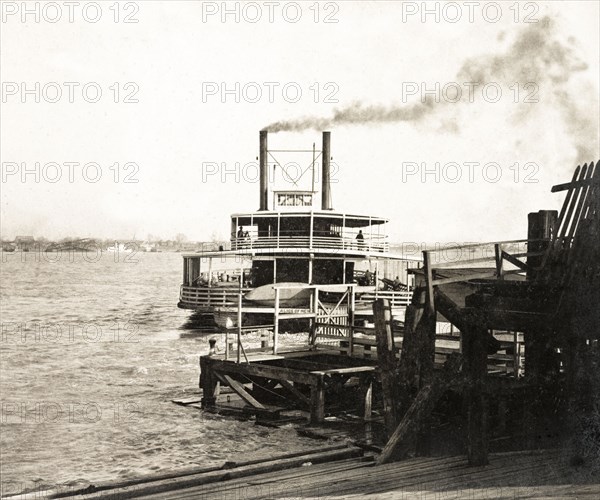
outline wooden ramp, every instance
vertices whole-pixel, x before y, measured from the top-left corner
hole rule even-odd
[[[17,500],[72,498],[77,499],[121,499],[154,497],[159,498],[171,497],[175,498],[201,486],[248,478],[261,474],[294,469],[307,470],[303,468],[319,464],[356,459],[360,463],[364,461],[372,461],[372,457],[364,457],[364,452],[361,448],[344,444],[340,444],[309,450],[282,454],[259,459],[236,462],[228,461],[221,466],[188,468],[177,471],[164,472],[118,482],[99,482],[84,488],[65,488],[50,490],[37,489],[20,493],[11,487],[2,491],[8,495],[1,497]],[[215,498],[211,496],[206,497],[201,493],[201,498]]]
[[[561,498],[600,499],[600,478],[589,469],[568,466],[563,457],[568,455],[557,450],[546,450],[495,454],[490,455],[490,466],[468,467],[466,459],[459,457],[416,458],[401,462],[374,467],[372,463],[361,457],[320,464],[305,465],[294,469],[269,472],[227,481],[152,495],[142,498],[206,498],[233,499],[316,498],[339,499],[343,498],[396,499],[468,499]]]
[[[600,465],[573,466],[568,463],[569,451],[560,449],[496,453],[490,455],[490,465],[471,468],[464,457],[422,457],[376,466],[371,456],[364,456],[361,449],[350,446],[338,445],[311,451],[283,455],[267,459],[236,463],[229,462],[220,467],[186,470],[125,481],[119,484],[100,483],[78,491],[37,491],[11,497],[16,499],[63,498],[127,499],[132,498],[163,499],[207,499],[234,500],[298,498],[307,499],[457,499],[504,499],[525,498],[600,499]]]

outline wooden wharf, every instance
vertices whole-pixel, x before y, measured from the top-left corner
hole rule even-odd
[[[486,465],[492,424],[504,430],[508,424],[514,436],[528,434],[527,444],[534,447],[537,428],[558,423],[568,413],[572,427],[563,427],[562,438],[567,432],[574,441],[587,431],[580,426],[591,418],[600,393],[598,344],[600,337],[600,167],[592,163],[577,168],[570,182],[553,187],[554,192],[567,191],[561,211],[529,213],[528,239],[457,247],[466,257],[447,264],[436,259],[436,250],[423,252],[423,268],[411,271],[416,275],[416,284],[401,327],[394,325],[392,308],[386,298],[376,298],[373,304],[374,327],[356,325],[354,313],[357,299],[352,285],[339,285],[339,301],[324,303],[318,285],[311,285],[311,307],[305,310],[280,312],[276,294],[272,335],[258,350],[244,350],[240,325],[237,337],[237,349],[222,355],[201,356],[202,407],[213,408],[221,386],[228,386],[258,415],[272,414],[275,421],[282,411],[291,407],[307,411],[312,425],[322,423],[331,412],[328,403],[333,400],[335,411],[352,411],[367,423],[375,413],[383,418],[389,440],[378,460],[381,464],[400,457],[428,454],[432,413],[440,410],[441,401],[451,393],[461,400],[466,422],[465,449],[470,465]],[[305,344],[292,351],[279,348],[279,321],[296,317],[311,321]],[[492,249],[491,255],[474,256],[473,249]],[[450,332],[440,332],[440,318],[452,326]],[[538,418],[534,415],[551,413],[552,418]],[[517,412],[514,401],[520,398],[521,407]],[[240,301],[239,319],[243,311]]]

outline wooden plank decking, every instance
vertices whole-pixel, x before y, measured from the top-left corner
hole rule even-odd
[[[433,500],[542,498],[583,499],[595,500],[600,497],[600,463],[575,466],[569,464],[570,453],[566,450],[532,450],[490,454],[490,465],[469,468],[465,457],[422,457],[376,466],[372,456],[364,456],[362,450],[352,446],[338,445],[324,448],[238,463],[227,463],[220,467],[175,471],[114,483],[99,483],[88,488],[68,492],[52,490],[30,492],[9,498],[30,499],[44,498],[147,499],[217,499],[221,500],[282,499],[288,498],[329,500],[354,499],[416,499]]]
[[[271,499],[276,498],[363,499],[462,499],[567,498],[590,499],[600,498],[600,478],[587,467],[573,467],[568,464],[568,455],[558,450],[544,450],[490,454],[490,466],[468,467],[466,459],[462,457],[415,458],[401,462],[378,466],[361,458],[356,458],[260,474],[227,481],[152,495],[143,498],[168,498]]]

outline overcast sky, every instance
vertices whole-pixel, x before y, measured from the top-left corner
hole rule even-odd
[[[598,2],[479,2],[478,7],[462,2],[427,2],[432,12],[422,19],[423,2],[325,2],[226,4],[232,12],[223,17],[222,2],[171,1],[107,2],[70,7],[63,2],[27,2],[33,13],[23,14],[21,2],[2,2],[1,82],[2,237],[18,235],[144,238],[150,233],[168,239],[181,232],[196,241],[228,236],[230,213],[258,210],[258,185],[255,181],[259,130],[264,127],[302,129],[269,134],[270,149],[309,149],[321,142],[320,128],[331,129],[334,167],[332,198],[336,210],[389,217],[391,241],[484,241],[526,237],[527,212],[559,207],[562,197],[550,194],[551,185],[567,181],[577,164],[600,159],[598,142],[599,14]],[[308,166],[312,155],[280,155],[277,161]],[[276,188],[291,187],[275,169]],[[310,189],[310,173],[296,183]]]

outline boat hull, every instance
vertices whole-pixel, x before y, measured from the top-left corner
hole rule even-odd
[[[308,307],[310,303],[311,291],[309,288],[301,288],[306,283],[293,283],[278,283],[277,285],[283,287],[294,287],[292,288],[279,288],[279,307]],[[254,305],[264,307],[275,307],[275,294],[276,292],[274,284],[269,284],[254,289],[246,293],[244,296],[245,301]]]

